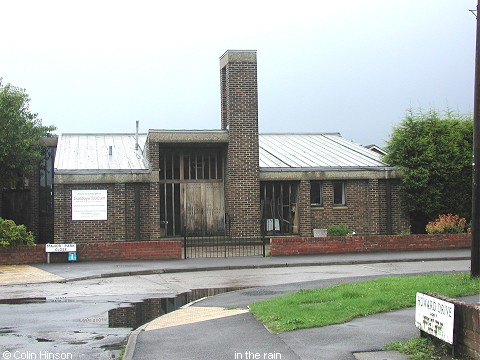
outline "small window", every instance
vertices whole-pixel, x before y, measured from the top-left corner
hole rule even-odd
[[[318,206],[323,206],[323,185],[321,181],[312,181],[311,183],[310,196],[310,201],[311,205]]]
[[[346,205],[346,197],[345,186],[345,182],[341,181],[339,181],[333,183],[333,204],[336,205]]]

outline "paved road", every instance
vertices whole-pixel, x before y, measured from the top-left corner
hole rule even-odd
[[[110,358],[115,355],[120,344],[125,342],[131,330],[142,322],[123,328],[109,328],[108,323],[119,315],[118,310],[147,308],[158,302],[160,311],[171,310],[177,300],[173,296],[191,289],[242,287],[256,287],[237,292],[208,298],[202,302],[205,306],[238,307],[245,307],[253,301],[292,291],[301,287],[316,287],[339,281],[352,281],[356,279],[394,274],[445,271],[468,271],[470,260],[430,261],[434,259],[464,259],[468,251],[429,253],[383,254],[367,255],[363,257],[357,255],[338,257],[294,257],[287,259],[270,259],[254,258],[165,262],[88,263],[42,265],[37,267],[66,280],[35,284],[36,279],[31,277],[30,282],[0,286],[0,300],[6,304],[0,305],[0,360],[4,351],[21,354],[40,355],[39,351],[49,351],[53,353],[71,353],[73,359],[88,358]],[[295,346],[295,340],[288,339],[288,334],[279,336],[270,334],[248,314],[234,315],[231,320],[239,323],[225,323],[225,318],[191,325],[189,332],[184,327],[181,339],[192,339],[191,343],[175,341],[184,350],[195,344],[194,338],[204,339],[203,344],[214,343],[204,355],[223,354],[223,359],[240,358],[240,354],[257,349],[256,344],[273,344],[264,350],[272,354],[283,352],[285,360],[288,354],[302,354]],[[38,297],[38,304],[11,304],[11,299]],[[146,358],[152,359],[152,354],[147,346],[137,346],[135,359],[142,359],[142,347]],[[229,337],[243,346],[236,349],[223,346],[224,353],[220,351],[223,338],[226,345]],[[156,330],[151,333],[151,341],[154,345],[159,343],[155,336]],[[149,340],[145,332],[138,338],[147,344]],[[163,353],[154,358],[171,358]],[[181,334],[170,333],[173,339]],[[239,324],[251,324],[243,329]],[[196,357],[203,360],[216,357]],[[168,298],[163,303],[158,298]],[[202,327],[208,323],[212,328]],[[195,347],[194,352],[199,353],[199,348]],[[301,266],[306,264],[322,266]],[[162,345],[162,351],[168,348]]]
[[[61,282],[14,284],[1,287],[0,299],[61,296],[66,297],[107,296],[125,298],[133,300],[149,295],[171,296],[191,289],[206,288],[223,288],[265,286],[325,279],[354,277],[359,276],[375,276],[393,274],[403,274],[440,271],[450,272],[455,271],[469,271],[470,260],[456,260],[454,261],[426,261],[344,265],[304,266],[226,270],[194,271],[113,277],[101,277],[85,280]]]

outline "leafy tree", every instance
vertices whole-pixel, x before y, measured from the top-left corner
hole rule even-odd
[[[31,245],[35,243],[35,240],[32,232],[28,231],[24,225],[16,225],[14,221],[0,218],[0,247],[4,247],[16,245]]]
[[[32,113],[29,109],[29,105],[30,99],[24,90],[10,84],[2,85],[2,80],[0,77],[0,189],[8,186],[21,175],[26,174],[31,171],[35,163],[41,159],[42,153],[41,139],[45,137],[50,137],[55,127],[51,126],[42,126],[41,120],[36,113]]]
[[[386,162],[399,168],[403,175],[401,187],[403,208],[410,214],[413,232],[424,232],[426,223],[434,219],[440,214],[457,214],[468,219],[471,217],[472,169],[473,127],[472,117],[448,110],[443,113],[432,110],[425,112],[418,110],[409,109],[402,123],[394,128],[391,137],[387,143],[387,149]]]

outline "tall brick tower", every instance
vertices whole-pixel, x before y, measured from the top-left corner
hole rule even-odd
[[[229,131],[229,140],[226,163],[225,176],[225,209],[230,218],[232,236],[245,237],[256,236],[260,235],[260,198],[259,165],[258,116],[257,67],[256,51],[228,51],[220,57],[221,93],[221,129]]]

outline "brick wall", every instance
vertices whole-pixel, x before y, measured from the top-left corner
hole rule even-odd
[[[299,220],[299,233],[303,236],[309,236],[313,233],[312,220],[312,213],[310,203],[310,190],[311,186],[310,181],[300,180],[297,208],[296,211],[298,212]]]
[[[0,247],[0,265],[14,265],[25,264],[44,263],[48,260],[45,251],[45,245],[41,244],[29,246],[12,246],[5,248]],[[67,256],[65,253],[65,260]]]
[[[182,240],[165,240],[163,241],[126,242],[90,243],[86,244],[82,243],[77,244],[77,261],[110,261],[133,260],[150,260],[173,259],[182,259]],[[17,246],[5,248],[0,248],[0,265],[19,264],[47,263],[47,256],[44,243],[31,246]],[[51,253],[51,262],[67,262],[67,253]]]
[[[401,201],[401,194],[400,189],[401,179],[390,179],[391,188],[391,199],[392,219],[393,233],[395,234],[410,229],[410,223],[409,216],[402,210]]]
[[[158,172],[159,170],[159,164],[160,158],[159,154],[160,152],[159,148],[159,144],[158,142],[154,142],[149,140],[147,141],[146,152],[146,156],[150,164],[152,172]]]
[[[445,234],[425,235],[415,234],[413,235],[384,235],[362,236],[332,237],[315,238],[311,237],[298,237],[272,238],[270,241],[270,251],[272,256],[306,255],[323,254],[358,253],[396,251],[425,250],[455,249],[457,248],[470,248],[471,244],[471,234]]]
[[[439,234],[437,235],[401,235],[379,236],[362,236],[315,238],[271,238],[270,243],[270,251],[272,256],[304,255],[321,254],[391,251],[425,250],[469,248],[471,244],[471,234]],[[182,259],[182,240],[164,240],[160,241],[77,243],[77,261],[147,260],[172,259]],[[45,245],[39,244],[31,246],[17,246],[5,248],[0,248],[0,265],[44,263],[48,260],[45,251]],[[67,262],[67,253],[52,253],[51,262]]]
[[[158,183],[112,183],[110,184],[78,184],[74,185],[64,184],[57,184],[55,188],[55,226],[54,243],[72,242],[79,243],[111,242],[142,240],[159,240],[159,202]],[[77,221],[72,221],[72,190],[107,190],[107,201],[108,207],[107,220]],[[136,239],[135,187],[139,187],[140,197],[140,217],[139,221],[140,229],[140,239]]]
[[[393,234],[397,234],[409,229],[409,223],[408,219],[402,211],[400,205],[400,196],[398,188],[399,180],[358,179],[360,180],[346,180],[346,206],[333,206],[333,181],[323,181],[324,207],[311,207],[311,220],[312,228],[328,228],[329,225],[339,224],[346,225],[357,234],[370,235],[387,234],[387,200],[386,181],[390,181],[391,197],[391,229]],[[312,232],[307,233],[302,230],[302,235],[311,235]]]
[[[229,129],[229,141],[227,153],[225,175],[225,209],[231,220],[231,235],[240,237],[255,236],[260,234],[260,200],[258,127],[257,65],[255,52],[245,51],[247,52],[227,51],[220,60],[220,64],[222,116],[221,124],[223,130]]]
[[[454,319],[454,347],[456,358],[459,354],[466,355],[470,358],[478,360],[480,359],[480,306],[477,304],[468,304],[462,301],[444,296],[433,293],[426,293],[430,296],[438,298],[449,303],[453,303],[455,307]]]

